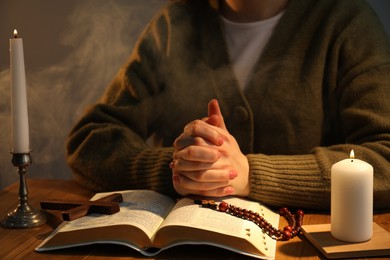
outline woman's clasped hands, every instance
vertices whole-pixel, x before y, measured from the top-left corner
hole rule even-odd
[[[173,156],[173,160],[171,164],[173,184],[177,192],[182,195],[196,194],[196,195],[220,197],[228,195],[247,196],[249,193],[249,165],[246,156],[242,153],[236,139],[227,131],[217,100],[213,99],[208,103],[208,117],[192,121],[185,126],[183,132],[175,141],[173,146],[175,150]]]

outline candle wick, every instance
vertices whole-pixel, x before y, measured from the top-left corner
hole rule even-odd
[[[353,159],[351,159],[351,162],[353,162]]]

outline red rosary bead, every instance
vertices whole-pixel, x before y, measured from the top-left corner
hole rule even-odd
[[[290,240],[288,239],[292,238],[292,233],[290,231],[286,230],[284,230],[282,234],[282,239],[285,240]]]
[[[227,211],[229,207],[228,203],[227,203],[223,201],[219,204],[218,209],[220,210],[218,211],[225,212]]]
[[[303,217],[304,216],[304,212],[302,210],[298,210],[297,209],[296,214]]]
[[[289,212],[287,208],[286,207],[282,207],[281,209],[280,207],[279,214],[282,216],[284,216]]]
[[[294,229],[290,226],[285,226],[284,229],[284,231],[289,231],[291,233],[293,230]]]

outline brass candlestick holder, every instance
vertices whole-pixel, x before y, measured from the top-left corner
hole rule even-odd
[[[30,153],[12,153],[12,164],[16,167],[18,167],[18,173],[20,178],[19,189],[19,205],[12,211],[8,213],[2,221],[2,226],[5,228],[32,228],[40,226],[46,223],[46,216],[39,210],[35,209],[28,204],[28,190],[26,180],[27,167],[32,163]]]

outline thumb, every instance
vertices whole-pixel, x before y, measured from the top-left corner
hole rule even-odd
[[[223,129],[227,130],[225,125],[223,117],[220,109],[219,104],[217,99],[212,99],[208,104],[208,117],[211,118],[217,117],[219,119],[215,121],[219,122],[215,124],[214,125]]]

